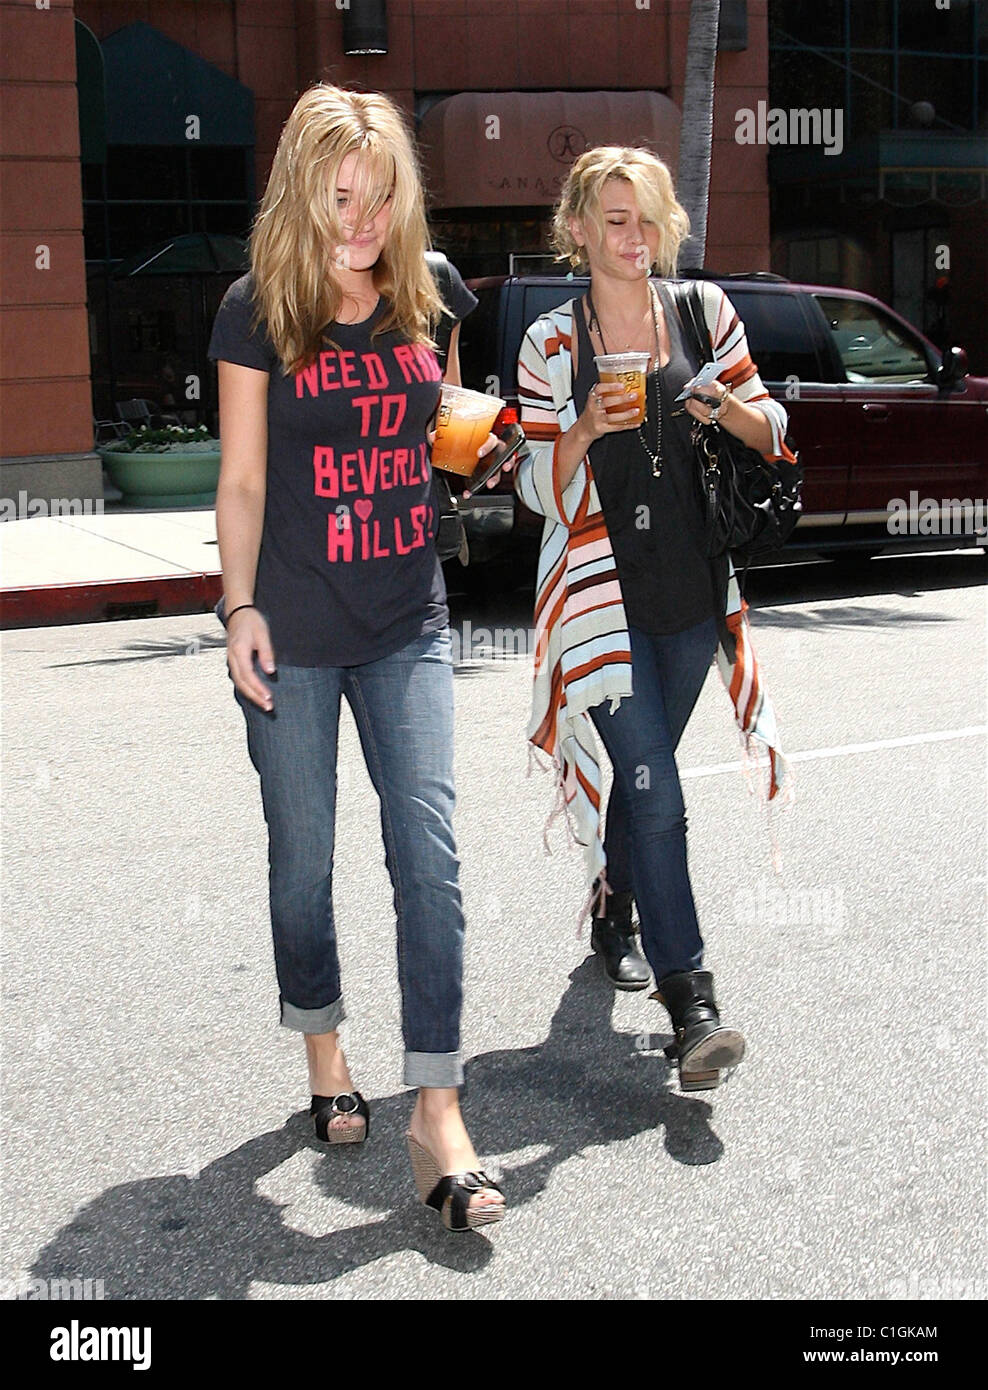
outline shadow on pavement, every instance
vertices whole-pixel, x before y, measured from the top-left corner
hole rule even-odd
[[[413,1101],[411,1091],[371,1100],[372,1129],[366,1145],[330,1151],[315,1140],[307,1113],[297,1111],[282,1127],[260,1135],[205,1167],[194,1179],[178,1173],[113,1186],[88,1204],[42,1248],[31,1268],[32,1278],[100,1277],[108,1299],[246,1299],[252,1280],[286,1288],[325,1283],[404,1250],[419,1252],[430,1263],[461,1272],[481,1270],[494,1254],[494,1246],[480,1234],[447,1234],[436,1214],[418,1204],[403,1138]],[[536,1157],[520,1157],[503,1172],[510,1224],[512,1212],[539,1197],[556,1167],[591,1147],[608,1147],[650,1130],[661,1131],[666,1152],[683,1165],[715,1163],[724,1149],[710,1126],[711,1105],[666,1089],[670,1069],[663,1055],[638,1050],[635,1035],[614,1032],[610,1025],[613,993],[592,956],[573,971],[544,1043],[525,1049],[490,1052],[469,1060],[463,1107],[479,1155],[536,1148]],[[326,1235],[311,1236],[285,1223],[282,1204],[257,1192],[257,1183],[278,1167],[306,1149],[319,1151],[315,1180],[325,1198],[360,1210],[362,1217]],[[647,1045],[656,1048],[669,1038],[651,1034]],[[656,1002],[656,1025],[666,1017]]]
[[[114,666],[136,662],[184,656],[194,656],[201,652],[226,648],[226,635],[221,632],[219,636],[209,634],[203,635],[196,631],[196,626],[206,615],[192,614],[185,617],[190,636],[162,637],[158,639],[133,641],[122,646],[121,650],[103,656],[67,661],[51,661],[48,669],[69,669],[76,667]]]
[[[968,551],[861,558],[850,553],[834,562],[791,553],[784,563],[749,570],[745,586],[745,595],[753,610],[769,606],[896,595],[905,599],[916,598],[940,590],[951,590],[985,584],[988,573],[985,551]],[[881,621],[889,621],[888,611],[864,608],[863,612],[881,613]]]
[[[759,627],[826,627],[898,626],[911,622],[929,624],[954,621],[951,615],[934,613],[914,614],[906,602],[894,609],[860,602],[865,598],[896,595],[904,600],[923,598],[931,592],[984,585],[988,579],[988,558],[983,550],[865,558],[850,553],[835,564],[810,554],[792,553],[783,562],[748,571],[744,593]],[[493,658],[527,662],[531,654],[534,593],[531,574],[522,566],[513,571],[499,570],[467,591],[458,578],[448,579],[451,627],[457,647],[456,674],[468,678]],[[181,656],[225,648],[226,637],[213,614],[194,613],[184,618],[189,634],[126,642],[122,631],[119,649],[99,656],[50,663],[52,667],[107,666]],[[848,600],[841,608],[830,606],[820,612],[782,613],[779,608],[814,603],[833,605],[835,600]]]

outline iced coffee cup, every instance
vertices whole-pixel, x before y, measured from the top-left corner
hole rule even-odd
[[[634,399],[614,393],[608,393],[602,397],[608,414],[620,413],[632,408],[637,408],[637,416],[625,422],[630,429],[643,423],[645,412],[646,377],[650,356],[647,352],[630,352],[596,355],[594,359],[600,382],[620,382],[635,392]]]
[[[437,415],[436,435],[432,448],[432,462],[435,467],[468,477],[474,473],[478,464],[478,451],[486,442],[496,418],[505,405],[505,401],[495,396],[444,383]]]

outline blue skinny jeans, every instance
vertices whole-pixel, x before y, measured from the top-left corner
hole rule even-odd
[[[633,697],[623,699],[612,716],[606,703],[589,711],[613,766],[614,777],[607,809],[604,845],[609,887],[615,892],[633,891],[641,924],[642,949],[657,982],[672,972],[700,969],[703,947],[687,865],[685,806],[674,752],[702,689],[718,640],[715,620],[711,618],[680,633],[656,636],[630,627]]]

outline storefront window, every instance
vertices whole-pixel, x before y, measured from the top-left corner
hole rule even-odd
[[[931,103],[939,120],[934,125],[935,129],[944,129],[943,120],[947,121],[968,131],[974,127],[973,98],[973,59],[956,57],[940,58],[902,54],[899,60],[899,77],[900,93],[911,102],[922,101]],[[908,110],[904,107],[900,117],[901,124],[908,120]]]
[[[539,255],[549,253],[550,209],[525,207],[516,208],[504,207],[495,209],[459,209],[440,212],[433,215],[431,225],[436,245],[448,255],[465,278],[508,273],[510,254]]]
[[[970,52],[973,46],[973,22],[975,7],[971,0],[951,0],[948,7],[912,0],[898,0],[898,45],[902,49],[933,53],[951,52],[961,54]]]
[[[851,47],[870,48],[891,48],[893,44],[894,22],[894,0],[870,0],[865,4],[853,4],[849,6],[850,34]],[[833,37],[829,42],[837,42]]]
[[[988,0],[953,0],[948,9],[926,0],[838,0],[807,6],[800,0],[782,0],[770,7],[770,103],[783,107],[844,107],[845,133],[852,138],[888,128],[919,128],[911,109],[918,102],[930,102],[935,112],[934,131],[953,125],[961,130],[985,129],[988,123],[984,50],[988,42]]]
[[[154,265],[159,252],[174,239],[198,233],[244,238],[251,225],[249,147],[221,146],[198,149],[168,146],[110,146],[106,166],[83,165],[83,207],[92,354],[91,373],[94,413],[99,420],[115,418],[117,401],[140,397],[192,424],[204,416],[209,424],[213,405],[213,377],[205,364],[205,344],[218,300],[233,274],[218,275],[213,249],[194,244],[183,247],[184,274],[161,275]],[[200,376],[202,384],[198,400],[178,399],[175,383],[190,373]],[[128,275],[113,274],[116,267],[131,258],[148,260],[147,268]]]
[[[895,103],[893,93],[893,64],[891,55],[856,53],[852,57],[853,75],[851,79],[851,109],[853,125],[849,133],[851,137],[863,137],[878,130],[891,128],[895,123]]]
[[[202,149],[166,146],[110,146],[107,150],[104,184],[103,166],[83,165],[83,177],[86,254],[87,260],[119,260],[168,237],[197,231],[218,234],[246,235],[250,221],[248,159],[253,151],[243,147],[213,147]]]
[[[787,110],[808,108],[827,109],[843,109],[845,104],[845,75],[841,66],[835,64],[828,58],[803,49],[782,48],[770,50],[770,104]]]
[[[788,275],[790,279],[801,283],[840,284],[840,244],[837,237],[820,237],[793,240],[788,246]]]
[[[819,0],[809,5],[803,0],[777,0],[770,8],[770,38],[778,38],[783,41],[794,39],[799,42],[823,47],[841,42],[845,13],[844,0]]]

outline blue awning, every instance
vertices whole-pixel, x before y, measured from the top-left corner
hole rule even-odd
[[[106,138],[109,145],[254,146],[254,97],[250,89],[148,24],[138,20],[109,34],[102,43],[105,70]],[[189,135],[191,116],[198,119],[198,130],[194,140]]]

